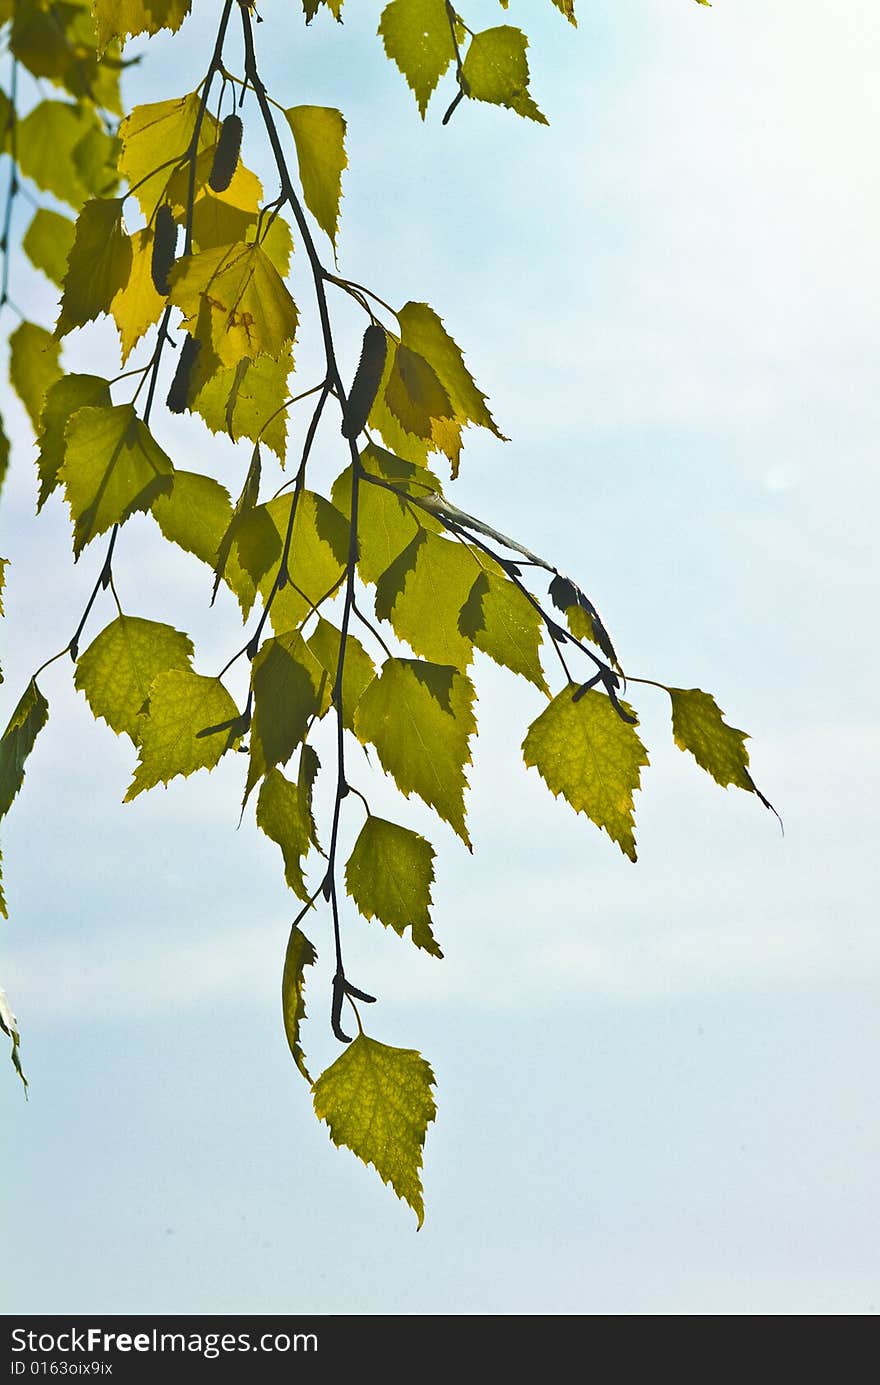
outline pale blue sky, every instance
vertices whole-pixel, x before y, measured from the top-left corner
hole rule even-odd
[[[523,769],[518,746],[541,696],[484,662],[476,668],[481,726],[469,800],[473,858],[426,812],[377,785],[370,797],[419,826],[439,848],[435,925],[447,957],[439,964],[374,926],[349,918],[351,973],[383,998],[370,1017],[376,1038],[421,1049],[437,1071],[439,1116],[426,1141],[426,1226],[318,1126],[279,1027],[277,988],[291,908],[274,846],[237,820],[238,763],[120,806],[134,757],[75,697],[64,663],[40,680],[53,709],[3,836],[9,911],[0,972],[19,1015],[32,1100],[25,1106],[10,1069],[0,1087],[6,1145],[5,1311],[651,1314],[867,1314],[879,1307],[876,1102],[878,945],[874,792],[880,749],[876,650],[877,228],[878,15],[869,0],[720,0],[710,11],[683,0],[581,1],[577,34],[548,5],[512,0],[507,21],[530,27],[534,95],[551,120],[549,130],[467,103],[443,130],[441,101],[424,124],[373,34],[380,6],[349,3],[347,25],[289,29],[290,0],[262,6],[267,81],[280,100],[342,105],[350,123],[340,267],[391,300],[426,299],[445,317],[511,441],[471,440],[453,498],[568,569],[601,606],[629,672],[713,691],[732,723],[750,731],[754,776],[785,817],[786,837],[753,798],[717,787],[671,744],[665,695],[646,688],[636,698],[652,763],[637,801],[637,866]],[[16,450],[0,516],[0,550],[12,558],[3,644],[5,713],[35,665],[69,638],[100,557],[67,566],[69,519],[58,500],[36,521],[29,436],[5,390]],[[196,634],[209,672],[236,646],[231,604],[207,612],[204,569],[166,554],[146,518],[125,528],[116,572],[125,607]],[[130,102],[181,93],[200,79],[215,5],[198,2],[184,39],[160,41],[127,82]],[[212,442],[198,425],[163,419],[156,432],[178,465],[210,468],[235,489],[245,455]],[[326,967],[312,987],[307,1043],[317,1068],[335,1055],[325,1015]],[[44,322],[54,314],[49,287],[18,260],[21,296]],[[103,363],[108,332],[71,337],[67,359]],[[466,16],[498,23],[495,3],[468,1]],[[343,318],[347,357],[354,366],[360,325]],[[315,347],[308,319],[300,352],[306,379]],[[326,475],[342,466],[328,433]],[[326,964],[325,924],[311,931]]]

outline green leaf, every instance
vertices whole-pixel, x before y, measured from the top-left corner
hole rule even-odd
[[[549,123],[528,92],[529,70],[526,55],[528,40],[520,30],[510,26],[498,26],[473,35],[462,66],[462,84],[471,98],[508,107],[522,116],[543,124]]]
[[[539,657],[543,631],[542,617],[512,581],[492,571],[483,571],[477,578],[459,615],[459,628],[464,635],[496,662],[525,677],[542,691],[549,693]]]
[[[346,1146],[366,1164],[373,1164],[383,1181],[391,1184],[397,1195],[414,1209],[420,1227],[425,1217],[420,1173],[427,1125],[436,1117],[436,1107],[432,1092],[435,1079],[429,1064],[416,1051],[388,1047],[360,1033],[334,1064],[318,1078],[313,1089],[315,1110],[319,1119],[327,1123],[332,1141],[338,1146]]]
[[[274,767],[286,763],[297,746],[305,740],[312,719],[320,715],[325,691],[324,671],[298,631],[290,631],[265,641],[254,661],[252,674],[254,706],[250,743],[250,758],[245,801],[258,780]]]
[[[288,941],[282,979],[282,1009],[285,1031],[290,1050],[298,1069],[307,1082],[311,1083],[300,1041],[300,1028],[306,1016],[304,996],[304,969],[317,961],[317,954],[313,946],[299,928],[294,925]]]
[[[496,425],[488,408],[486,397],[476,384],[465,364],[461,349],[446,331],[440,318],[428,304],[408,301],[398,313],[402,341],[429,362],[443,386],[453,407],[455,420],[462,425],[473,424],[487,429],[501,440],[506,440]]]
[[[288,564],[291,580],[275,597],[271,610],[272,624],[277,633],[294,628],[344,577],[348,551],[349,527],[343,516],[320,495],[305,490],[299,495]],[[265,601],[271,590],[281,557],[293,499],[290,495],[283,495],[244,514],[233,547],[245,571],[251,576]]]
[[[363,694],[355,715],[355,731],[360,741],[374,744],[384,769],[390,773],[406,798],[414,791],[446,821],[470,849],[470,840],[465,826],[464,791],[467,784],[463,767],[470,762],[469,738],[477,728],[473,712],[474,690],[469,680],[456,669],[415,660],[390,658]]]
[[[35,268],[42,271],[55,285],[61,286],[66,272],[68,257],[74,242],[74,224],[70,218],[46,208],[38,207],[22,240],[22,247]]]
[[[648,757],[634,726],[622,721],[608,697],[591,689],[575,703],[575,685],[569,684],[531,725],[522,747],[526,766],[535,766],[555,797],[561,793],[577,812],[584,812],[598,826],[605,830],[631,860],[636,861],[632,796],[640,784],[640,768],[648,763]]]
[[[10,336],[10,381],[28,413],[35,431],[39,428],[41,412],[48,389],[61,377],[60,345],[48,331],[34,323],[23,321]]]
[[[137,746],[149,709],[150,687],[159,674],[174,670],[189,671],[193,648],[189,637],[168,625],[137,617],[120,615],[101,632],[77,661],[74,685],[84,694],[95,717],[104,719],[117,734],[127,734]]]
[[[257,802],[256,819],[258,827],[281,848],[284,863],[286,884],[301,900],[308,900],[309,894],[303,872],[303,861],[313,846],[319,846],[312,811],[312,798],[314,782],[319,768],[318,756],[308,744],[302,746],[297,783],[292,783],[276,768],[271,769],[261,784]]]
[[[39,420],[39,449],[37,464],[40,485],[37,509],[41,508],[60,483],[60,469],[63,463],[66,443],[65,430],[72,415],[82,408],[90,406],[110,407],[112,402],[109,382],[101,377],[81,374],[60,375],[47,389]],[[58,345],[51,339],[57,356],[59,350]]]
[[[131,801],[141,792],[180,775],[187,776],[202,768],[213,768],[236,739],[234,731],[200,735],[207,728],[233,722],[238,719],[238,710],[230,694],[218,678],[199,675],[190,670],[175,669],[158,675],[150,687],[148,716],[144,719],[138,748],[140,760],[124,801]]]
[[[199,335],[201,312],[210,324],[211,344],[219,360],[226,366],[235,366],[241,359],[252,359],[265,354],[277,359],[286,355],[296,333],[298,318],[296,306],[276,268],[260,246],[239,243],[215,248],[178,260],[170,273],[171,292],[169,301],[182,310],[186,327],[194,337]]]
[[[343,724],[352,730],[355,710],[364,691],[375,676],[375,668],[372,660],[357,638],[349,634],[346,639],[342,694],[343,712]],[[336,679],[341,631],[324,617],[319,617],[315,630],[308,638],[308,646],[325,671],[327,691],[332,691]]]
[[[289,108],[284,112],[295,141],[301,183],[306,204],[335,247],[341,196],[341,173],[348,165],[344,145],[346,122],[340,111],[333,108],[303,105]]]
[[[27,1092],[28,1083],[22,1068],[19,1051],[20,1045],[20,1036],[17,1025],[17,1020],[11,1009],[5,991],[0,987],[0,1029],[12,1040],[12,1045],[10,1057],[13,1065]],[[0,898],[2,898],[2,891],[0,891]],[[5,906],[3,912],[5,917]]]
[[[422,356],[401,343],[393,350],[383,393],[385,404],[392,415],[405,431],[423,439],[431,439],[434,421],[440,419],[446,420],[452,417],[452,406],[448,396],[431,364]]]
[[[755,792],[755,786],[748,769],[749,757],[745,744],[748,734],[729,726],[723,720],[724,714],[711,695],[698,689],[668,688],[672,705],[672,724],[675,743],[681,750],[690,752],[700,767],[707,772],[723,787],[733,785],[750,792]]]
[[[287,351],[278,360],[265,355],[253,360],[245,357],[234,367],[218,367],[202,373],[199,361],[196,365],[189,408],[200,415],[211,431],[227,433],[234,441],[245,438],[263,443],[276,454],[283,463],[286,455],[287,425],[287,410],[281,407],[288,395],[287,381],[293,369],[292,355]]]
[[[148,226],[128,237],[130,269],[122,285],[111,298],[108,311],[112,314],[119,334],[123,364],[137,343],[150,328],[159,321],[165,307],[165,299],[156,291],[152,274],[152,259],[154,240],[154,229]]]
[[[75,208],[79,208],[88,197],[103,190],[102,185],[95,187],[95,162],[83,160],[83,153],[102,152],[105,158],[113,146],[93,108],[59,101],[41,101],[17,126],[17,150],[20,170],[43,191],[48,192]]]
[[[91,0],[97,28],[98,49],[101,54],[113,38],[118,38],[123,44],[128,37],[144,33],[151,35],[163,29],[178,30],[190,12],[192,0]]]
[[[165,538],[174,543],[214,569],[221,543],[232,521],[232,508],[228,492],[214,478],[197,473],[175,470],[171,490],[157,497],[151,507],[151,512]],[[243,604],[249,607],[255,596],[255,585],[240,566],[235,555],[231,554],[226,562],[223,579]]]
[[[421,530],[413,543],[378,582],[376,593],[376,611],[380,618],[389,620],[397,635],[408,643],[416,653],[438,664],[450,664],[465,670],[473,657],[473,643],[459,626],[459,615],[468,598],[479,570],[473,554],[466,545]]]
[[[91,199],[83,208],[76,222],[74,243],[69,255],[56,334],[60,338],[70,331],[110,311],[114,299],[127,285],[132,269],[132,243],[124,230],[122,218],[123,199]]]
[[[47,723],[49,711],[48,703],[36,684],[35,679],[31,679],[0,739],[0,819],[6,815],[23,782],[25,763],[32,750],[38,734]]]
[[[431,886],[434,879],[433,865],[435,853],[430,843],[417,833],[371,814],[362,828],[346,867],[346,890],[366,919],[378,918],[383,925],[390,927],[400,936],[410,927],[413,944],[437,957],[443,955],[433,935],[430,916]]]
[[[364,582],[373,583],[387,571],[420,531],[420,526],[433,532],[441,531],[442,525],[433,516],[407,505],[405,499],[382,487],[363,481],[359,486],[358,517],[358,572]],[[373,444],[368,444],[360,455],[361,464],[368,473],[390,481],[399,489],[421,497],[440,491],[440,481],[424,468],[403,460]],[[334,504],[347,519],[351,511],[351,469],[349,465],[335,481],[331,493]]]
[[[170,460],[155,441],[145,424],[137,416],[132,404],[83,408],[73,415],[67,426],[65,458],[60,472],[74,524],[74,553],[78,557],[84,546],[117,523],[122,523],[134,513],[148,509],[156,497],[172,487],[173,468]]]
[[[10,452],[10,443],[3,426],[2,418],[0,418],[0,492],[2,492],[3,485],[8,471]]]
[[[423,119],[430,98],[439,81],[456,56],[448,12],[444,0],[391,0],[382,13],[379,29],[387,55],[399,68],[413,92]]]

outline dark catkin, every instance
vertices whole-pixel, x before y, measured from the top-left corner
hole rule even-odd
[[[209,178],[209,186],[215,192],[223,192],[228,188],[237,167],[242,140],[243,126],[241,118],[236,113],[226,117],[222,123]]]
[[[166,297],[170,291],[168,276],[175,262],[178,234],[178,228],[169,205],[164,203],[159,209],[156,215],[151,263],[151,275],[156,292]]]
[[[187,334],[183,343],[175,372],[166,401],[167,407],[171,413],[182,413],[187,409],[193,369],[201,347],[201,342]]]
[[[387,346],[387,338],[383,327],[371,323],[364,333],[361,356],[348,398],[342,425],[342,435],[348,439],[356,439],[365,426],[380,384],[385,365]]]

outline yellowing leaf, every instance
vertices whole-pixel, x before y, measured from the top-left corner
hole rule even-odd
[[[292,783],[276,768],[271,769],[261,784],[257,802],[256,819],[258,827],[281,848],[284,861],[286,882],[291,890],[303,901],[310,897],[303,873],[303,861],[317,841],[311,805],[313,785],[319,766],[317,755],[310,746],[303,745],[297,783]]]
[[[462,69],[462,83],[468,95],[479,100],[508,107],[522,115],[543,124],[549,123],[528,92],[529,70],[526,55],[528,40],[520,30],[510,26],[498,26],[474,35],[466,53]]]
[[[36,211],[22,240],[22,247],[35,268],[39,269],[56,285],[61,286],[66,272],[67,260],[74,241],[74,224],[68,217],[40,206]]]
[[[189,670],[193,647],[189,637],[168,625],[136,617],[120,615],[102,631],[77,661],[74,684],[85,696],[95,717],[104,719],[117,734],[127,734],[137,745],[149,706],[150,687],[159,674],[172,670]]]
[[[681,750],[690,752],[700,767],[706,771],[722,786],[734,785],[749,792],[756,790],[748,768],[749,757],[745,744],[748,734],[729,726],[723,720],[724,715],[711,695],[698,689],[668,688],[672,704],[672,721],[675,743]]]
[[[374,744],[384,769],[391,775],[406,798],[414,791],[446,821],[470,849],[464,814],[465,764],[470,763],[469,737],[477,729],[472,707],[475,692],[469,680],[456,669],[420,661],[390,658],[363,694],[355,715],[355,731],[361,741]]]
[[[73,374],[61,376],[48,387],[39,420],[39,451],[37,463],[40,484],[38,502],[38,511],[61,481],[59,474],[65,451],[65,430],[71,415],[86,406],[111,406],[110,383],[101,377],[91,375]],[[59,351],[58,343],[50,338],[56,357]]]
[[[118,38],[123,44],[128,37],[144,33],[151,35],[163,29],[178,30],[191,10],[191,0],[91,0],[97,28],[98,49],[101,54],[113,38]]]
[[[291,931],[287,946],[282,981],[282,1009],[285,1031],[292,1056],[302,1076],[311,1084],[311,1079],[305,1064],[305,1059],[300,1040],[300,1027],[306,1016],[304,997],[304,967],[313,965],[318,958],[313,945],[296,925]]]
[[[341,175],[348,163],[344,146],[346,123],[340,111],[322,106],[297,106],[286,109],[285,114],[295,141],[301,183],[306,204],[335,247],[341,195]]]
[[[132,267],[132,242],[123,229],[122,214],[123,199],[94,199],[85,204],[76,222],[74,243],[69,256],[56,332],[58,337],[110,311],[113,300],[127,285]]]
[[[36,684],[35,679],[31,679],[0,739],[0,819],[6,815],[23,782],[25,763],[33,748],[37,736],[47,722],[49,712],[48,703]]]
[[[265,641],[254,661],[252,675],[254,707],[250,741],[250,759],[245,800],[259,779],[274,767],[286,763],[297,746],[305,739],[312,719],[320,714],[325,690],[324,671],[298,631],[291,631]]]
[[[431,844],[417,833],[371,814],[362,828],[346,867],[345,879],[347,892],[363,915],[369,919],[378,918],[383,925],[390,927],[400,936],[410,927],[413,944],[437,957],[443,955],[432,933],[430,916],[431,884],[434,879],[433,863],[435,854]]]
[[[398,66],[415,96],[423,119],[430,98],[440,79],[456,57],[446,0],[391,0],[382,13],[379,29],[387,55]]]
[[[160,318],[165,307],[165,299],[156,291],[151,270],[154,236],[154,229],[148,226],[128,237],[130,266],[126,281],[111,298],[108,308],[118,328],[123,364],[139,340]]]
[[[192,139],[199,107],[199,96],[194,92],[178,98],[135,106],[122,123],[119,132],[122,143],[119,165],[120,174],[127,179],[146,219],[150,221],[169,181],[175,164],[185,154]],[[210,121],[206,120],[203,128],[205,141],[212,138]]]
[[[204,305],[210,322],[212,346],[221,362],[232,367],[244,358],[254,358],[263,354],[278,358],[284,355],[295,336],[298,318],[295,304],[277,270],[260,246],[239,243],[215,248],[179,260],[170,273],[171,290],[170,301],[183,310],[186,328],[197,337],[200,313]]]
[[[486,397],[478,387],[465,364],[461,349],[446,331],[440,318],[428,304],[408,301],[398,313],[402,341],[429,362],[443,386],[453,407],[455,420],[462,425],[471,423],[488,429],[499,439],[505,440],[488,410]]]
[[[172,464],[135,412],[132,404],[118,406],[81,408],[67,424],[65,458],[60,473],[74,525],[74,550],[76,557],[91,539],[138,511],[147,510],[159,494],[172,488]]]
[[[459,616],[480,570],[472,552],[463,544],[420,530],[417,540],[397,560],[395,565],[379,579],[376,591],[376,611],[380,618],[389,620],[396,633],[412,647],[415,652],[434,662],[466,669],[473,656],[473,641],[460,629]],[[413,555],[411,564],[406,561],[411,550]]]
[[[47,392],[61,376],[60,345],[47,330],[36,324],[25,321],[20,323],[9,338],[10,354],[10,380],[27,411],[35,431],[39,428],[41,414]]]
[[[427,1125],[436,1117],[436,1107],[431,1090],[435,1080],[429,1064],[415,1051],[389,1047],[360,1034],[313,1086],[316,1116],[327,1123],[333,1143],[346,1146],[364,1162],[373,1165],[383,1180],[414,1209],[420,1227],[425,1217],[420,1173]]]
[[[150,687],[149,711],[140,730],[139,762],[124,801],[131,801],[141,792],[180,775],[187,776],[202,768],[213,768],[235,739],[232,732],[221,731],[203,737],[198,734],[205,729],[236,720],[238,713],[235,702],[218,678],[201,676],[190,670],[175,669],[158,675]]]
[[[570,685],[556,697],[530,727],[522,748],[526,765],[536,767],[555,797],[561,793],[577,812],[583,812],[612,838],[633,862],[637,858],[633,827],[633,794],[640,784],[640,767],[648,764],[647,753],[633,726],[621,720],[609,698],[591,689],[575,703],[575,685]]]
[[[542,617],[513,582],[492,571],[485,571],[478,576],[460,613],[459,628],[464,635],[496,662],[527,678],[544,692],[548,691],[539,656],[543,630]]]

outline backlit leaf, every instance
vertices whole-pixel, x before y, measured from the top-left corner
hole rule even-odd
[[[62,376],[54,381],[46,392],[39,423],[37,466],[40,484],[38,502],[38,511],[60,482],[59,472],[63,461],[66,443],[65,430],[70,417],[80,409],[89,406],[111,406],[110,383],[101,377],[91,375],[73,374]],[[56,354],[59,348],[52,338]]]
[[[313,1088],[316,1115],[327,1123],[333,1143],[346,1146],[364,1162],[373,1165],[385,1183],[390,1183],[397,1195],[414,1209],[420,1227],[424,1218],[421,1174],[423,1147],[428,1124],[436,1117],[436,1107],[432,1092],[435,1079],[429,1064],[416,1051],[388,1047],[360,1033],[332,1066],[320,1076]]]
[[[77,661],[75,685],[85,696],[95,717],[104,719],[117,734],[128,734],[137,745],[149,705],[150,687],[159,674],[172,670],[189,670],[193,648],[189,637],[168,625],[136,617],[120,615],[105,628]]]
[[[277,768],[271,769],[262,782],[257,800],[256,819],[258,827],[280,847],[284,861],[286,884],[301,900],[308,900],[309,894],[303,874],[303,860],[317,843],[311,804],[313,784],[318,768],[317,756],[310,746],[303,745],[297,783],[290,782]]]
[[[118,169],[132,188],[146,219],[150,221],[169,181],[175,164],[185,154],[193,136],[199,105],[199,96],[194,92],[178,98],[135,106],[122,123],[119,130],[122,146]],[[212,138],[210,121],[205,120],[204,137],[205,143]]]
[[[81,408],[67,424],[65,457],[60,473],[74,525],[74,550],[76,557],[91,539],[139,511],[148,509],[157,496],[171,488],[173,468],[170,460],[158,445],[131,405]]]
[[[191,10],[191,0],[91,0],[97,27],[98,48],[101,53],[113,38],[118,38],[124,43],[128,37],[143,33],[151,35],[163,29],[178,30]]]
[[[544,692],[548,691],[539,656],[543,630],[542,617],[513,582],[493,571],[484,571],[479,574],[460,613],[459,628],[464,635],[496,662],[523,676]]]
[[[9,337],[10,355],[9,369],[11,382],[28,413],[35,431],[39,428],[41,414],[47,393],[62,374],[60,363],[60,345],[51,334],[39,325],[24,320]]]
[[[202,768],[213,768],[234,741],[234,735],[223,731],[200,737],[199,732],[209,727],[233,721],[238,715],[238,709],[230,694],[218,678],[199,675],[190,670],[177,669],[159,674],[151,685],[149,697],[149,713],[141,727],[139,749],[140,760],[124,801],[131,801],[141,792],[180,775],[187,776]]]
[[[259,439],[283,461],[286,455],[287,411],[280,407],[288,396],[287,380],[293,369],[293,359],[288,351],[276,359],[266,355],[253,360],[245,358],[232,367],[213,369],[204,378],[199,363],[196,368],[189,408],[200,415],[213,433],[224,432],[236,440],[243,437],[255,442]]]
[[[59,337],[111,310],[113,299],[127,286],[132,267],[132,241],[125,233],[122,220],[122,199],[93,199],[84,206],[76,222],[74,243],[69,255],[56,334]]]
[[[437,664],[450,664],[465,670],[473,657],[473,643],[460,627],[459,615],[468,598],[480,569],[471,551],[464,544],[421,530],[417,539],[397,560],[391,572],[400,567],[400,588],[395,591],[388,591],[386,573],[379,580],[376,591],[376,610],[381,619],[388,619],[398,636],[409,644],[415,652]],[[404,562],[412,549],[413,554],[411,566]]]
[[[406,500],[384,488],[362,481],[359,487],[358,520],[358,572],[366,583],[375,583],[408,546],[422,527],[437,533],[443,527],[434,517],[407,505]],[[361,465],[369,473],[390,481],[400,490],[419,496],[424,496],[440,490],[439,480],[424,468],[403,460],[373,444],[368,444],[360,454]],[[351,515],[351,466],[335,480],[331,494],[334,504],[347,518]]]
[[[48,703],[32,678],[12,715],[0,740],[0,819],[6,815],[23,782],[25,763],[33,748],[37,736],[47,722],[49,711]]]
[[[474,35],[465,56],[462,71],[462,82],[468,95],[475,99],[508,107],[523,116],[544,124],[548,123],[528,92],[529,70],[526,55],[528,40],[520,30],[510,26],[498,26]]]
[[[455,49],[445,0],[391,0],[382,13],[379,29],[387,55],[398,66],[415,96],[423,119],[430,98],[439,81],[455,58]]]
[[[40,206],[36,211],[22,240],[22,247],[33,265],[44,273],[54,283],[60,287],[66,272],[68,257],[74,241],[74,223],[67,216]]]
[[[223,364],[233,366],[243,358],[255,358],[263,354],[278,358],[285,355],[296,334],[298,317],[296,307],[280,275],[260,246],[239,243],[215,248],[179,260],[169,275],[171,286],[170,301],[182,310],[186,327],[196,336],[203,304],[210,324],[212,347]]]
[[[672,723],[675,743],[681,750],[690,752],[700,767],[706,771],[722,786],[734,785],[747,791],[754,791],[755,786],[748,769],[749,757],[745,744],[748,734],[729,726],[723,720],[724,714],[711,695],[698,689],[668,688],[672,704]]]
[[[364,691],[376,675],[372,660],[356,636],[349,634],[346,640],[342,696],[344,725],[352,729],[355,709]],[[309,647],[325,671],[327,691],[332,691],[336,679],[341,631],[335,625],[321,617],[307,642]]]
[[[522,747],[526,766],[535,766],[555,797],[562,794],[577,812],[583,812],[612,838],[633,862],[636,858],[633,815],[633,793],[640,785],[640,768],[648,763],[647,754],[634,726],[622,721],[608,697],[591,689],[575,703],[575,685],[568,685],[531,725]]]
[[[433,865],[435,853],[430,843],[417,833],[371,814],[367,819],[358,837],[346,867],[345,879],[347,891],[365,918],[376,918],[401,936],[410,928],[413,943],[437,957],[443,956],[432,932],[430,915],[431,885],[434,879]]]
[[[294,927],[291,931],[286,951],[282,980],[282,1009],[285,1031],[290,1050],[298,1069],[307,1082],[311,1082],[300,1040],[300,1028],[306,1016],[304,997],[304,969],[316,963],[317,957],[314,947],[298,927]]]
[[[120,339],[123,364],[139,340],[160,318],[165,307],[165,300],[155,289],[151,267],[155,231],[150,227],[141,229],[128,238],[130,267],[126,281],[111,298],[109,308],[116,324]]]
[[[245,799],[261,777],[274,767],[286,764],[296,748],[305,738],[312,720],[321,713],[325,689],[324,671],[298,631],[291,631],[264,642],[253,663],[252,675],[254,706],[250,740],[250,758]]]
[[[214,569],[221,543],[231,521],[232,507],[228,493],[222,485],[211,477],[175,469],[171,489],[157,497],[151,507],[152,514],[165,537]],[[256,588],[237,562],[235,555],[231,555],[225,566],[224,580],[240,601],[246,604],[253,601]]]
[[[348,550],[349,527],[342,515],[320,495],[304,490],[299,497],[288,564],[291,581],[276,594],[271,611],[272,628],[281,633],[299,624],[309,612],[344,576]],[[268,597],[279,565],[294,497],[288,494],[278,497],[244,515],[233,548],[246,572],[252,577],[264,599]]]
[[[109,150],[111,143],[94,111],[89,107],[58,101],[41,101],[17,126],[17,151],[21,171],[43,191],[48,192],[75,208],[80,207],[90,196],[105,189],[93,185],[94,164],[75,157],[78,148],[89,136],[95,148]]]
[[[469,680],[456,669],[416,660],[388,658],[379,675],[364,692],[355,715],[355,731],[361,741],[374,744],[384,769],[391,774],[404,796],[414,792],[436,810],[470,848],[470,842],[465,825],[464,790],[467,785],[463,767],[470,762],[469,738],[477,728],[473,710],[474,690]]]
[[[346,123],[340,111],[333,108],[303,105],[289,108],[284,112],[295,141],[301,183],[306,204],[335,247],[341,195],[341,175],[348,163],[344,146]]]

